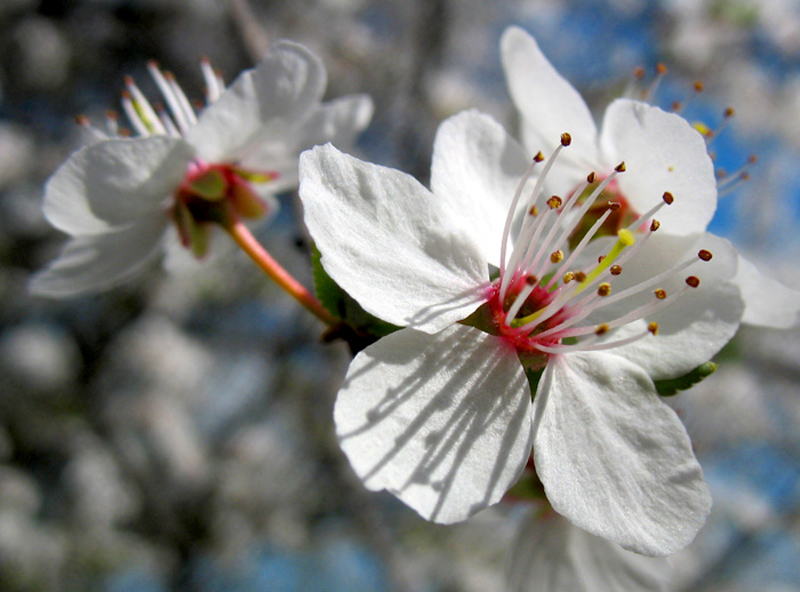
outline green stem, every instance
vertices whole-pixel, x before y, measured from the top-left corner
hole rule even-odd
[[[240,248],[275,282],[310,312],[323,322],[330,326],[338,325],[339,321],[332,316],[328,312],[308,289],[301,284],[273,258],[253,236],[247,227],[238,219],[222,225]]]

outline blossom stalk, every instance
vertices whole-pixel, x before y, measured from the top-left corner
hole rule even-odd
[[[339,321],[332,316],[313,295],[310,291],[306,288],[271,256],[271,255],[255,238],[243,222],[235,220],[222,225],[236,243],[256,264],[264,273],[305,308],[320,320],[330,326],[336,325]]]

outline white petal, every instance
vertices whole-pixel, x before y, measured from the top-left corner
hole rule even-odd
[[[46,269],[34,276],[30,288],[33,294],[52,297],[66,297],[100,291],[121,283],[138,273],[158,256],[161,250],[162,239],[168,219],[159,215],[141,219],[127,228],[106,234],[78,237],[69,241],[58,258]]]
[[[509,592],[594,592],[601,590],[620,592],[667,592],[672,569],[668,559],[647,557],[625,550],[615,543],[593,535],[575,526],[560,516],[551,512],[543,516],[537,512],[530,512],[520,526],[517,539],[514,545],[510,571]]]
[[[164,200],[177,188],[186,172],[188,163],[193,154],[191,147],[180,139],[156,136],[146,138],[116,139],[100,142],[84,148],[72,155],[51,177],[46,186],[43,207],[45,216],[57,229],[78,236],[110,232],[113,227],[126,225],[163,207]]]
[[[740,324],[744,308],[739,289],[731,281],[736,269],[736,253],[728,241],[710,234],[687,237],[679,237],[662,234],[660,229],[644,246],[634,260],[623,266],[623,272],[612,282],[612,293],[660,272],[683,260],[696,259],[696,263],[669,281],[657,285],[667,291],[667,301],[674,297],[672,303],[663,310],[647,316],[646,321],[658,322],[658,335],[646,337],[628,345],[612,350],[616,354],[625,357],[645,369],[656,380],[681,376],[712,358],[735,334]],[[620,313],[653,298],[651,290],[645,290],[640,297],[618,303],[613,309]],[[642,320],[608,335],[609,341],[644,331],[646,322]],[[689,289],[682,297],[675,297],[685,286],[685,278],[695,274],[700,280],[699,288]],[[695,258],[700,249],[706,249],[713,253],[713,259],[707,263]],[[599,316],[594,319],[599,323],[603,321]]]
[[[678,115],[647,104],[626,99],[617,99],[606,109],[601,136],[601,145],[606,160],[616,163],[624,160],[627,171],[617,177],[620,189],[630,204],[638,213],[643,214],[661,200],[666,190],[675,196],[675,203],[659,211],[656,218],[663,224],[659,232],[680,235],[686,235],[705,231],[715,212],[717,201],[716,179],[713,165],[702,137],[688,122]]]
[[[572,144],[560,156],[557,164],[548,180],[566,192],[579,180],[601,164],[597,144],[597,129],[589,109],[580,95],[570,83],[560,75],[543,54],[533,37],[519,27],[509,27],[504,33],[501,40],[502,61],[511,97],[522,117],[523,143],[532,156],[541,149],[547,156],[560,141],[561,134],[568,131],[572,136]]]
[[[745,304],[745,311],[741,322],[751,325],[783,329],[795,326],[798,322],[800,310],[800,293],[786,286],[777,280],[761,272],[756,265],[739,255],[737,272],[733,281],[740,288]]]
[[[689,545],[710,512],[711,499],[699,465],[694,457],[688,435],[674,411],[660,401],[651,380],[640,367],[609,353],[580,353],[551,357],[534,400],[534,459],[536,470],[553,508],[580,528],[617,543],[629,550],[649,556],[665,556]]]
[[[413,326],[427,332],[435,332],[458,320],[466,318],[484,300],[488,279],[488,266],[471,238],[449,219],[442,203],[411,176],[395,170],[362,162],[327,145],[302,153],[300,163],[300,195],[304,206],[306,224],[322,255],[322,265],[330,276],[371,314],[394,324]]]
[[[243,72],[222,95],[202,113],[197,124],[186,132],[186,140],[195,146],[201,158],[214,162],[243,160],[264,141],[294,142],[294,138],[287,138],[280,135],[310,116],[313,108],[319,104],[326,84],[326,72],[318,57],[302,45],[282,40],[274,45],[256,69]]]
[[[298,184],[298,158],[301,151],[329,142],[345,152],[352,149],[356,137],[368,124],[373,112],[373,102],[367,95],[355,95],[345,97],[323,104],[313,111],[309,118],[290,128],[281,131],[271,138],[267,138],[246,155],[242,163],[245,168],[250,167],[257,169],[264,167],[279,174],[278,178],[269,184],[271,190],[276,193],[296,188]]]
[[[520,145],[509,136],[503,127],[492,118],[474,111],[468,111],[452,117],[443,122],[438,129],[434,145],[431,182],[432,190],[438,200],[445,202],[451,209],[453,219],[458,221],[479,244],[485,260],[499,267],[501,242],[508,209],[518,185],[529,164],[529,160]]]
[[[405,328],[384,338],[356,355],[335,404],[334,419],[341,446],[356,472],[369,489],[388,490],[427,519],[441,523],[460,521],[497,502],[520,475],[530,454],[531,436],[530,390],[515,351],[500,340],[476,329],[454,324],[435,336]]]

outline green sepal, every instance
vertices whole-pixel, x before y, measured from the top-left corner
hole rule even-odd
[[[200,197],[206,200],[213,201],[221,200],[226,194],[228,184],[223,173],[219,169],[211,168],[191,180],[188,184],[188,186],[192,194]]]
[[[659,395],[664,397],[673,396],[682,391],[687,390],[715,372],[718,366],[713,362],[710,361],[703,364],[686,374],[678,378],[654,381],[656,389]]]
[[[334,316],[339,319],[367,342],[372,342],[402,328],[375,317],[367,312],[327,274],[321,263],[321,254],[312,242],[311,253],[312,272],[316,295],[323,307]],[[357,352],[360,348],[356,349],[350,338],[342,333],[341,337],[346,339]]]

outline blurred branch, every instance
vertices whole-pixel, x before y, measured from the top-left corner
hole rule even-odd
[[[247,51],[253,63],[259,63],[268,50],[270,43],[269,38],[266,32],[260,25],[247,0],[225,0],[231,15],[231,17],[241,37]]]

